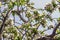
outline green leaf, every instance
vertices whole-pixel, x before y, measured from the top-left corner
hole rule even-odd
[[[26,13],[26,15],[28,18],[32,16],[31,13],[27,12],[29,13]]]
[[[28,24],[23,24],[22,27],[28,29],[30,25],[30,23],[26,23]]]
[[[56,2],[54,1],[56,0],[52,0],[52,4],[54,8],[57,6]]]
[[[51,22],[53,20],[50,15],[46,15],[46,16]]]
[[[15,40],[22,40],[22,37],[21,36],[17,36]]]
[[[15,3],[16,6],[17,4],[17,2],[13,2]]]
[[[24,0],[20,0],[20,4],[23,5],[27,2]]]
[[[38,32],[36,28],[32,28],[32,33],[38,34],[36,33]]]
[[[59,33],[60,35],[60,30],[59,29],[56,31],[58,35]]]
[[[53,8],[52,4],[48,4],[48,6],[47,4],[45,8],[46,10],[47,11],[51,13],[53,12]]]
[[[60,13],[60,6],[58,9]]]
[[[26,0],[27,4],[30,0]]]
[[[37,15],[35,16],[39,15],[38,11],[34,11],[34,15]]]
[[[60,4],[60,0],[56,0],[59,2]]]
[[[39,32],[42,34],[44,34],[44,32],[42,31]]]
[[[59,22],[60,22],[60,17],[56,20]]]
[[[13,6],[12,1],[11,3],[10,1],[8,5],[9,9],[12,8],[13,8]]]
[[[34,3],[31,3],[31,5],[34,5]]]
[[[15,16],[15,11],[12,11],[12,15]]]

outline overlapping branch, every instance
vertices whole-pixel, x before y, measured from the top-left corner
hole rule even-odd
[[[48,40],[46,39],[51,40],[56,40],[52,38],[56,35],[56,31],[60,25],[60,23],[58,24],[57,24],[55,28],[53,30],[52,34],[41,38],[36,39],[39,40],[45,40],[43,39]]]

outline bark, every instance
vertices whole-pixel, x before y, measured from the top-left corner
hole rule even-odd
[[[5,23],[10,13],[10,11],[13,9],[11,9],[7,11],[6,16],[5,16],[0,28],[0,40],[2,40],[2,33],[5,27]]]
[[[0,32],[0,40],[2,40],[2,34]]]
[[[57,24],[55,28],[53,30],[52,34],[44,37],[39,38],[36,40],[56,40],[53,38],[56,34],[56,30],[59,28],[60,24],[60,23],[58,24]]]
[[[54,38],[48,37],[44,37],[37,39],[38,40],[56,40]]]

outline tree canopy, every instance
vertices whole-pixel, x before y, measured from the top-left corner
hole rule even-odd
[[[52,0],[51,3],[47,3],[44,8],[35,8],[34,5],[35,3],[29,1],[31,0],[0,0],[0,40],[3,40],[1,39],[6,40],[60,40],[60,17],[55,18],[52,16],[53,12],[58,11],[59,11],[60,14],[60,0]],[[47,31],[52,29],[53,30],[51,34],[49,35],[44,33]],[[42,30],[37,30],[40,29],[41,29],[42,27]],[[55,16],[59,16],[57,15],[55,14]],[[4,11],[3,9],[4,7]],[[38,7],[38,4],[37,5]],[[17,18],[18,17],[20,18]],[[51,25],[48,25],[49,24]]]

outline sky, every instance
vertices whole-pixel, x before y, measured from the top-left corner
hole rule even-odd
[[[35,3],[34,7],[37,8],[44,8],[44,7],[46,4],[51,2],[51,0],[32,0],[30,1]]]

